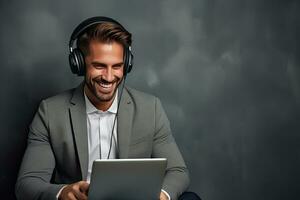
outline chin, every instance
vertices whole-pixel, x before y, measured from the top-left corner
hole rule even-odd
[[[111,101],[114,97],[115,91],[114,91],[111,93],[107,94],[97,93],[97,95],[96,95],[99,100],[102,101],[106,101],[104,102]]]

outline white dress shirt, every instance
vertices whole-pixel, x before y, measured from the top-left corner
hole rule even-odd
[[[85,94],[85,98],[87,118],[87,123],[88,145],[89,156],[88,163],[88,172],[86,178],[87,182],[90,182],[93,161],[97,159],[111,159],[116,158],[117,138],[117,119],[115,119],[117,111],[118,101],[118,92],[117,90],[115,97],[111,106],[107,111],[103,111],[99,110],[93,105]],[[110,146],[112,151],[109,153]],[[114,120],[116,121],[114,126]]]

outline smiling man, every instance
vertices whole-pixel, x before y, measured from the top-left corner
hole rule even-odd
[[[167,158],[168,162],[160,196],[160,200],[172,199],[176,200],[187,188],[189,181],[187,169],[179,150],[172,135],[168,120],[159,100],[155,97],[124,86],[124,79],[130,71],[132,66],[131,41],[131,34],[119,23],[109,18],[103,17],[94,17],[84,21],[74,30],[70,42],[70,64],[73,73],[84,76],[84,82],[77,87],[42,101],[29,129],[28,144],[23,160],[16,185],[16,198],[29,200],[34,199],[50,200],[59,199],[64,200],[87,199],[92,165],[94,159],[131,158]],[[77,39],[77,49],[72,49],[72,43]]]
[[[85,58],[86,68],[85,83],[84,90],[86,95],[96,108],[100,110],[105,111],[110,107],[112,103],[116,93],[118,85],[120,84],[124,74],[123,49],[122,45],[114,41],[107,43],[94,39],[89,42],[89,52]]]

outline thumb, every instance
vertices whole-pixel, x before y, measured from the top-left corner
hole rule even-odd
[[[79,184],[79,188],[82,192],[87,194],[89,189],[89,183],[85,181],[81,181]]]

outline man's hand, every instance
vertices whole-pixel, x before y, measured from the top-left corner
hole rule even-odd
[[[168,200],[168,199],[167,195],[163,192],[161,192],[160,195],[160,200]]]
[[[87,195],[88,196],[89,183],[88,183],[85,181],[79,181],[81,182],[76,182],[76,183],[65,186],[61,192],[59,198],[59,200],[86,200],[88,199]]]

